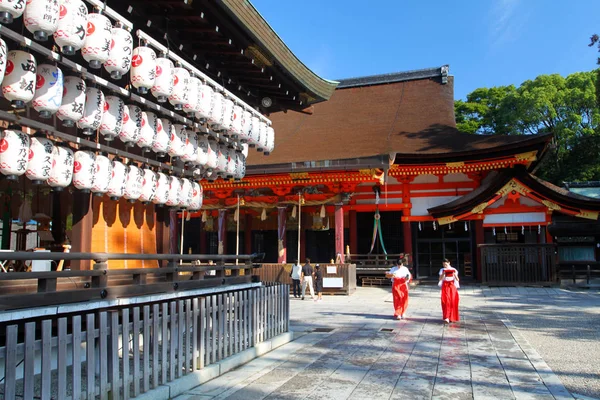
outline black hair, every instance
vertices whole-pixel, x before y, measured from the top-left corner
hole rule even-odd
[[[310,258],[306,258],[306,263],[310,263],[311,262]]]
[[[443,261],[443,263],[447,263],[445,262],[450,263],[451,263],[449,259],[448,258],[444,258]]]

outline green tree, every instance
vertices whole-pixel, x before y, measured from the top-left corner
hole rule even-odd
[[[600,157],[592,152],[598,142],[598,130],[600,123],[600,111],[596,98],[596,71],[573,73],[565,78],[559,75],[541,75],[534,79],[523,82],[519,87],[509,86],[476,89],[468,95],[466,101],[456,101],[455,108],[458,129],[464,132],[480,134],[499,134],[508,135],[554,133],[553,145],[542,165],[539,174],[543,178],[560,185],[564,180],[583,180],[600,179]],[[589,159],[576,161],[584,155]]]

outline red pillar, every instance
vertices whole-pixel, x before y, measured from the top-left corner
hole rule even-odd
[[[357,214],[356,210],[349,210],[350,240],[350,254],[357,254],[358,250],[357,227]]]
[[[253,222],[252,216],[249,212],[245,215],[246,221],[245,219],[244,241],[244,245],[245,253],[247,254],[251,254],[252,252],[252,220]]]
[[[474,221],[475,229],[476,258],[477,264],[477,274],[476,279],[481,281],[482,277],[482,261],[480,248],[477,246],[480,244],[484,244],[485,238],[484,233],[483,220],[479,219]]]
[[[287,257],[286,227],[287,217],[287,207],[278,207],[278,263],[281,264],[286,263]]]
[[[404,245],[403,250],[405,254],[410,254],[410,259],[413,260],[414,258],[412,246],[412,235],[411,222],[407,221],[403,221],[405,222],[402,222],[403,232],[403,243]]]
[[[344,261],[344,218],[343,203],[335,204],[335,237],[336,259],[340,257],[342,264]]]

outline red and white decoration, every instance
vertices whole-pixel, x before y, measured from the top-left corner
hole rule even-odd
[[[78,189],[85,193],[90,192],[94,185],[94,175],[96,164],[96,155],[94,152],[87,150],[77,150],[74,155],[73,178],[73,185]]]
[[[29,53],[19,50],[8,51],[5,74],[2,84],[2,94],[10,102],[14,108],[24,108],[26,103],[30,102],[33,98],[36,85],[36,80],[37,64],[35,58]]]
[[[61,104],[56,113],[57,117],[63,122],[63,126],[68,127],[73,127],[83,116],[86,98],[86,84],[84,80],[78,77],[72,76],[68,76],[64,78],[62,100]]]
[[[127,171],[126,184],[124,193],[123,197],[132,202],[139,199],[142,194],[143,185],[144,177],[144,171],[140,168],[134,164],[130,164]]]
[[[26,173],[29,156],[30,140],[29,135],[20,131],[17,131],[8,129],[0,132],[0,172],[10,180],[16,180],[20,176]]]
[[[125,106],[123,100],[116,96],[107,96],[105,99],[104,112],[99,130],[104,137],[106,141],[111,141],[121,133],[122,127],[125,111],[124,112]]]
[[[203,201],[203,190],[201,185],[197,182],[192,182],[192,199],[190,204],[188,208],[191,211],[197,211],[201,209]]]
[[[26,28],[29,32],[33,33],[35,39],[41,41],[46,41],[58,28],[60,12],[60,8],[57,0],[27,0],[27,6],[24,12],[24,16],[23,20]]]
[[[0,0],[0,24],[9,24],[13,22],[13,20],[22,16],[26,6],[24,0]]]
[[[192,164],[196,164],[198,152],[198,141],[197,134],[191,130],[187,135],[185,149],[185,153],[182,155],[181,159],[186,163]]]
[[[208,150],[209,152],[208,135],[202,135],[198,136],[197,135],[198,145],[196,163],[196,165],[201,166],[205,166],[208,161]]]
[[[236,139],[241,135],[242,131],[242,121],[244,110],[240,105],[235,104],[233,108],[233,112],[229,132],[232,137]]]
[[[217,173],[221,175],[225,175],[227,170],[227,146],[223,144],[218,144],[217,147],[217,166],[215,169]]]
[[[158,176],[155,172],[147,168],[143,168],[143,176],[141,193],[138,200],[144,203],[148,203],[154,200],[157,189]]]
[[[54,145],[53,142],[46,138],[33,136],[30,140],[30,143],[26,175],[28,179],[32,180],[34,184],[42,184],[50,177],[50,173],[52,166]]]
[[[198,109],[196,113],[196,118],[205,120],[209,118],[212,107],[212,100],[214,93],[212,87],[206,84],[203,84],[200,86],[199,93]]]
[[[131,82],[140,94],[146,94],[154,86],[156,75],[156,53],[152,48],[145,46],[139,46],[133,50],[133,54],[131,66]]]
[[[215,91],[212,98],[212,106],[211,111],[209,117],[209,123],[214,126],[218,129],[220,123],[221,123],[223,115],[223,106],[224,98],[221,93]]]
[[[73,175],[74,159],[73,151],[69,148],[62,146],[54,146],[53,155],[52,167],[50,172],[50,176],[47,181],[48,185],[52,187],[57,191],[59,191],[71,184]]]
[[[123,196],[126,188],[127,168],[119,159],[115,158],[112,162],[112,173],[110,181],[108,188],[108,194],[111,200],[117,200]]]
[[[0,38],[0,84],[2,83],[5,74],[7,61],[7,47],[5,41]]]
[[[156,78],[154,82],[154,85],[151,90],[153,96],[156,97],[158,102],[161,103],[167,102],[168,98],[172,94],[174,86],[174,66],[172,61],[165,57],[160,57],[156,59]]]
[[[253,147],[255,146],[259,143],[260,137],[260,124],[261,122],[257,115],[253,115],[251,119],[251,126],[248,139],[248,142],[252,148]]]
[[[226,173],[228,178],[233,178],[235,174],[236,168],[236,154],[235,150],[231,147],[226,147],[227,152],[226,156],[227,158]]]
[[[235,179],[236,179],[240,180],[244,178],[246,171],[246,155],[245,157],[243,153],[242,154],[238,154],[238,160],[236,163],[236,170]]]
[[[95,69],[100,69],[102,64],[109,59],[112,30],[112,25],[109,19],[104,15],[96,13],[90,13],[87,17],[86,39],[82,48],[81,51],[83,57],[89,64],[90,68]]]
[[[185,125],[178,124],[174,124],[171,132],[171,136],[168,148],[168,154],[172,157],[181,157],[186,153],[187,130]]]
[[[257,148],[257,150],[261,152],[264,151],[264,147],[266,142],[267,128],[267,124],[263,121],[262,120],[259,124],[259,135],[258,140],[256,144]]]
[[[126,147],[130,147],[136,144],[139,137],[141,131],[142,119],[142,111],[140,107],[133,105],[128,105],[124,107],[123,121],[121,131],[119,135],[120,140],[125,143]]]
[[[80,0],[60,0],[60,6],[58,26],[54,34],[54,39],[56,43],[61,49],[62,53],[69,56],[74,54],[83,47],[86,36],[86,31],[88,10],[84,3]]]
[[[104,67],[108,73],[109,72],[112,79],[120,79],[129,72],[132,64],[133,44],[133,40],[131,34],[125,29],[118,27],[114,27],[111,31],[111,38],[110,49],[108,58],[104,63]]]
[[[152,150],[157,153],[158,157],[164,157],[166,154],[168,149],[171,133],[174,128],[172,123],[168,119],[163,118],[157,120],[157,125],[156,134],[152,146]]]
[[[179,199],[182,186],[182,183],[180,178],[173,176],[169,176],[168,181],[169,179],[169,187],[167,199],[165,204],[170,207],[179,207]]]
[[[137,143],[138,147],[146,150],[150,149],[154,140],[156,133],[156,120],[157,118],[155,114],[151,112],[142,112],[142,116],[140,134],[138,137]]]
[[[198,105],[199,101],[199,90],[202,83],[198,78],[194,77],[190,77],[188,85],[187,100],[183,107],[183,112],[187,113],[188,117],[193,118],[195,114],[199,109]]]
[[[174,107],[178,111],[183,109],[183,105],[187,103],[188,99],[187,95],[188,93],[188,89],[190,74],[186,69],[179,67],[174,67],[174,84],[172,93],[169,97],[169,101]]]
[[[93,135],[97,129],[99,129],[102,121],[105,105],[105,98],[102,91],[93,87],[87,87],[86,90],[85,104],[82,118],[78,121],[77,126],[83,130],[83,135]]]
[[[246,158],[248,157],[249,146],[246,142],[245,144],[242,144],[242,153],[245,159]]]
[[[250,137],[252,124],[252,114],[249,110],[244,110],[242,117],[242,122],[241,131],[239,137],[241,143],[247,143]]]
[[[63,73],[59,68],[53,65],[43,64],[38,66],[37,70],[36,85],[36,91],[32,100],[32,104],[35,110],[39,112],[40,117],[47,119],[57,112],[62,104],[63,90]]]
[[[193,190],[192,183],[189,179],[185,178],[181,178],[180,183],[181,181],[181,188],[179,192],[178,205],[180,207],[186,209],[190,206],[192,202]]]
[[[155,195],[152,201],[158,205],[163,205],[167,202],[169,194],[170,184],[169,177],[161,172],[157,172],[157,179],[156,186]]]
[[[93,176],[93,183],[92,192],[100,196],[108,192],[110,182],[112,175],[112,163],[108,157],[104,154],[98,154],[96,157],[95,168]]]
[[[218,143],[210,138],[208,141],[208,149],[207,154],[208,158],[205,167],[210,173],[217,168],[218,164],[218,156],[219,148]]]
[[[265,155],[269,155],[274,149],[275,145],[275,136],[274,129],[270,126],[268,126],[266,132],[266,140],[264,149],[264,153]]]

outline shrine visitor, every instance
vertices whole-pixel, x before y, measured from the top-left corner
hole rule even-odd
[[[323,274],[318,263],[315,266],[314,278],[315,290],[317,294],[317,300],[315,301],[322,301],[323,281]]]
[[[444,259],[443,263],[443,267],[439,272],[439,280],[438,284],[441,288],[441,303],[444,323],[459,322],[459,296],[458,292],[459,284],[458,271],[450,265],[450,261],[448,259]]]
[[[310,258],[306,258],[306,264],[302,268],[301,273],[302,295],[301,299],[304,300],[305,296],[306,288],[308,285],[310,292],[311,296],[314,301],[315,297],[314,295],[313,280],[313,274],[314,272],[312,267],[310,264]]]
[[[292,280],[293,292],[293,294],[295,298],[300,297],[300,286],[301,272],[302,268],[298,261],[299,260],[295,260],[294,264],[293,264],[290,276]]]
[[[386,277],[392,279],[392,289],[394,309],[394,318],[399,320],[404,319],[408,304],[409,297],[408,286],[411,279],[411,274],[407,267],[404,264],[404,259],[402,259],[398,262],[394,263],[394,265],[390,270],[386,272]]]

